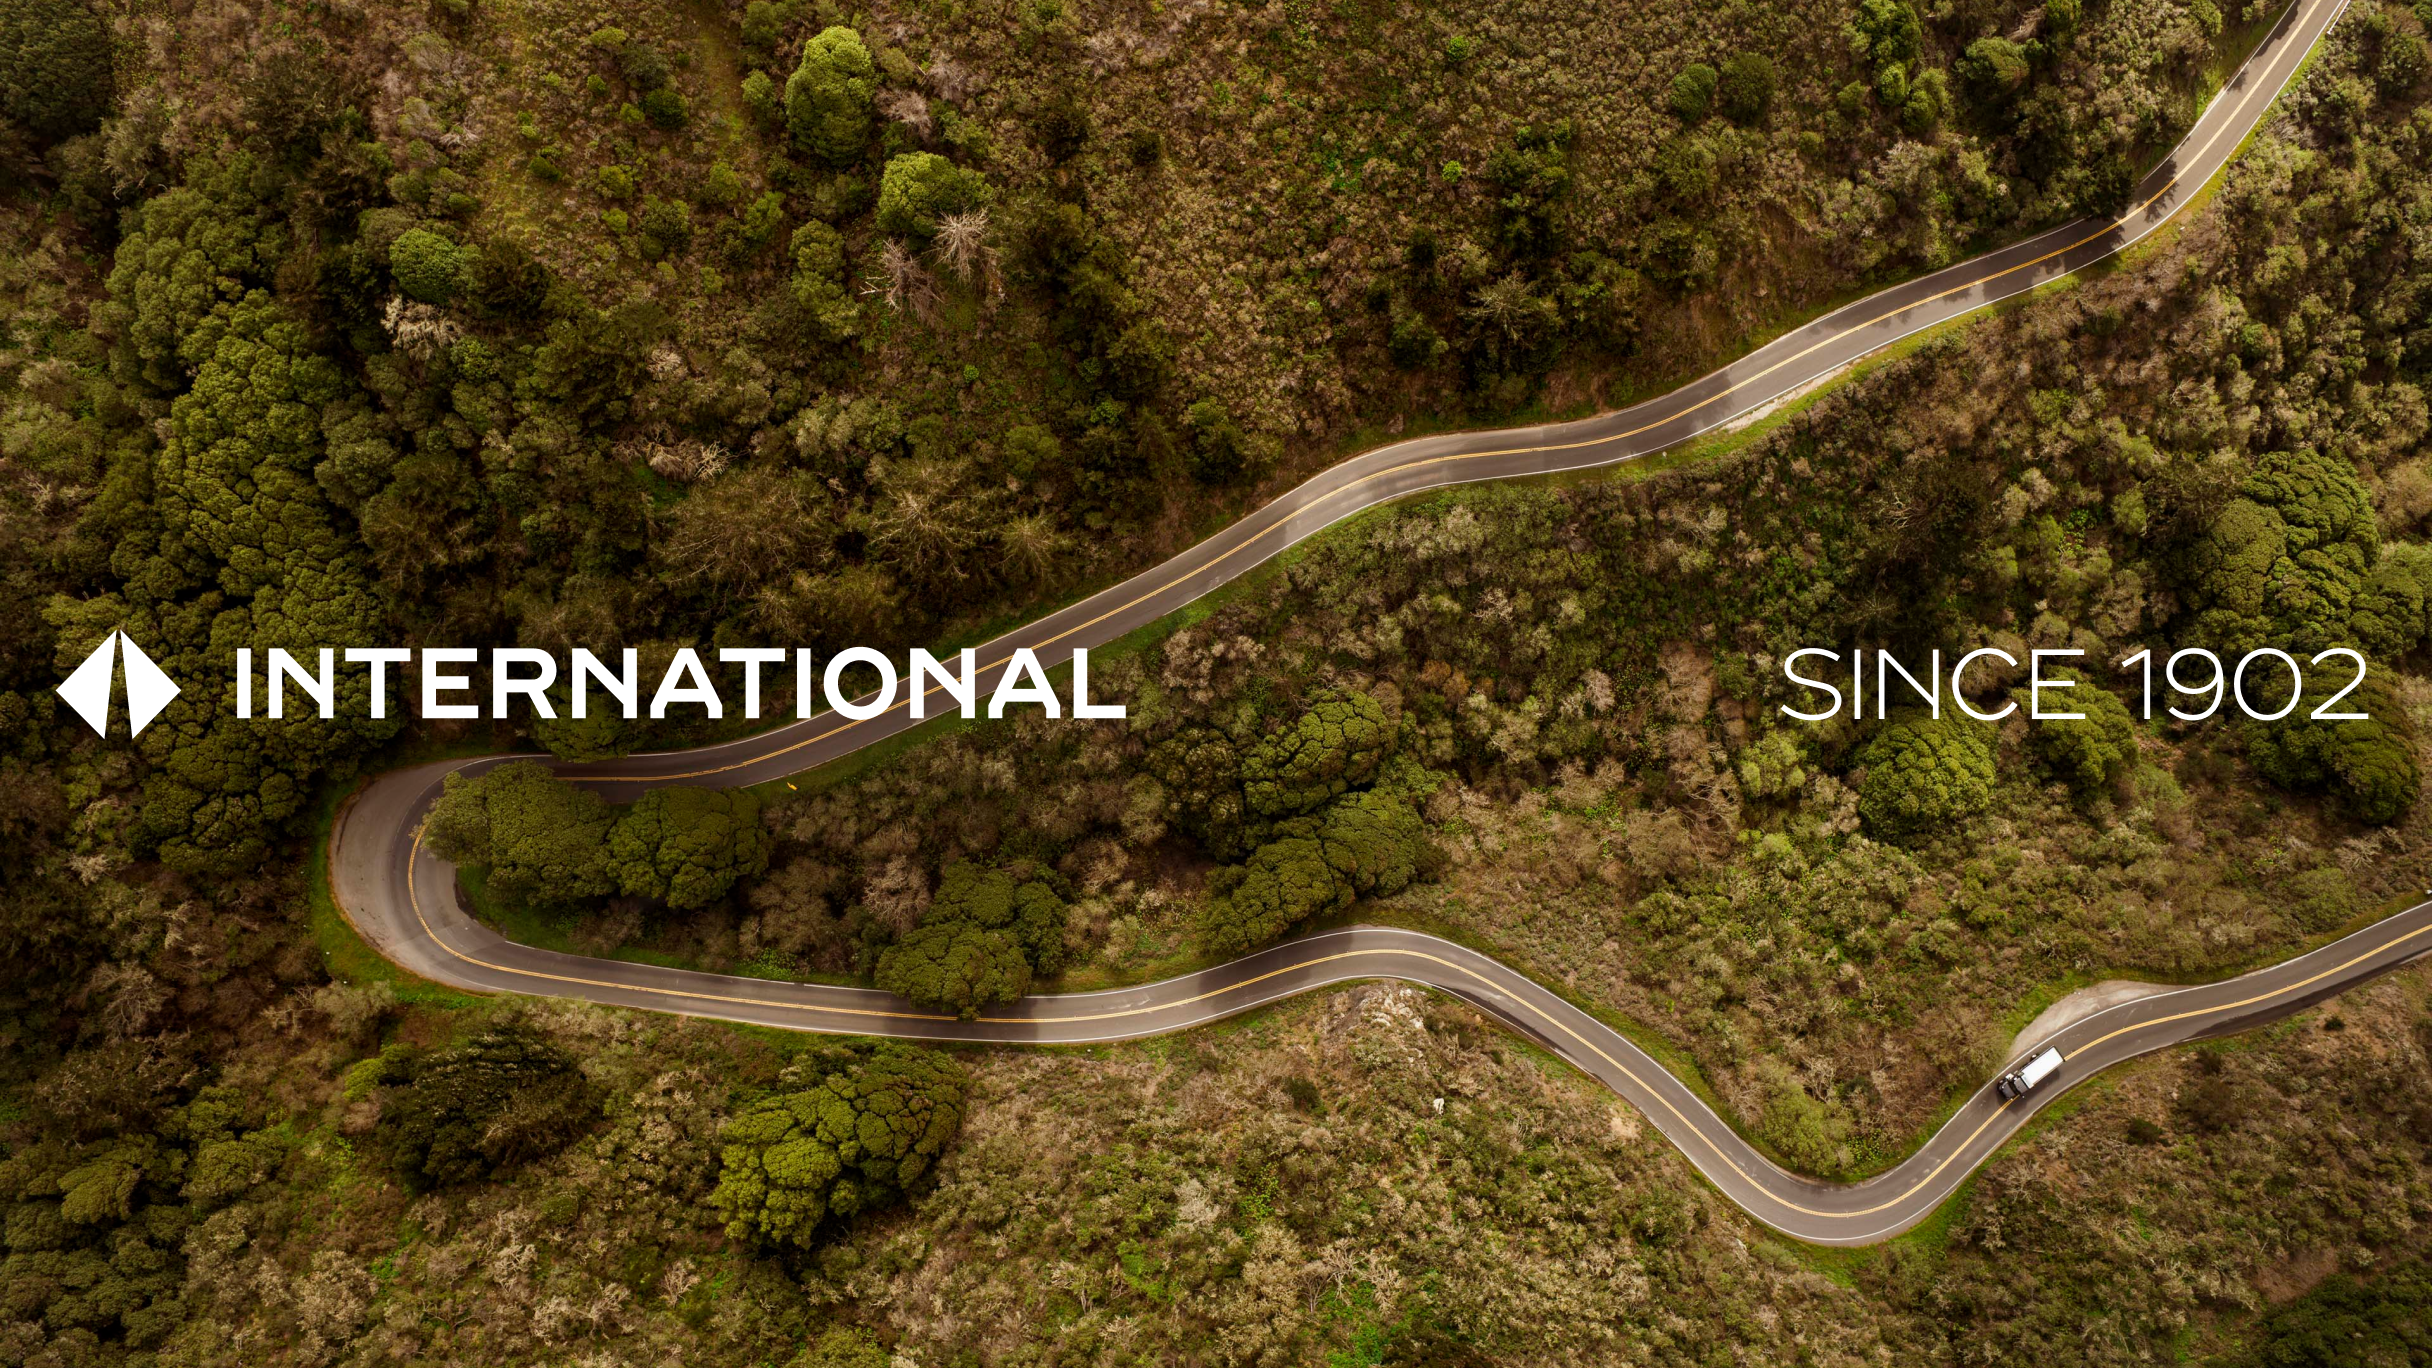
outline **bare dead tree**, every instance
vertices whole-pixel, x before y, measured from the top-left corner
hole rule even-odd
[[[891,88],[880,93],[876,101],[880,113],[890,121],[908,128],[923,142],[927,142],[935,130],[935,123],[926,98],[916,91],[897,88]]]
[[[939,302],[939,292],[935,279],[900,239],[889,239],[883,248],[877,269],[865,282],[863,294],[879,298],[892,310],[900,314],[907,313],[925,323],[934,320]]]
[[[988,241],[990,216],[985,208],[942,217],[932,252],[958,277],[967,283],[984,288],[990,297],[1000,297],[1003,292],[998,253]]]

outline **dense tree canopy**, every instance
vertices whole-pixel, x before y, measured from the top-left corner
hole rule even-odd
[[[2095,795],[2127,773],[2137,761],[2136,722],[2118,695],[2080,672],[2052,670],[2047,678],[2071,680],[2068,689],[2046,689],[2044,708],[2051,713],[2082,713],[2080,718],[2031,721],[2027,732],[2030,749],[2054,774],[2082,795]],[[2022,710],[2031,710],[2034,700],[2023,690],[2013,695]]]
[[[916,152],[897,155],[887,161],[878,194],[877,227],[890,235],[926,240],[937,235],[944,218],[984,207],[991,197],[987,182],[978,172],[959,167],[936,153]]]
[[[1704,119],[1712,108],[1718,84],[1718,74],[1715,68],[1705,63],[1692,63],[1683,68],[1673,79],[1669,94],[1670,109],[1679,117],[1693,123]]]
[[[970,1015],[986,1005],[1014,1000],[1029,991],[1033,973],[1051,975],[1061,970],[1065,961],[1067,908],[1063,900],[1044,880],[1019,880],[1011,873],[959,861],[947,867],[920,927],[880,953],[876,974],[878,984],[923,1004]]]
[[[794,147],[832,164],[846,165],[859,159],[870,137],[876,74],[874,63],[858,32],[840,25],[827,28],[804,42],[800,62],[785,84],[784,99],[787,124]]]
[[[2335,1249],[2406,1305],[2404,1189],[2421,1184],[2420,1010],[2395,976],[2248,1049],[2166,1060],[1981,1174],[1926,1268],[1890,1258],[1820,1300],[1801,1271],[1740,1258],[1742,1227],[1587,1097],[1552,1089],[1452,1005],[1369,988],[1308,999],[1238,1050],[989,1055],[987,1136],[933,1202],[806,1258],[720,1247],[706,1220],[825,1219],[869,1195],[843,1146],[757,1155],[757,1198],[713,1203],[718,1129],[810,1044],[609,1010],[535,1010],[523,1043],[489,1038],[496,1005],[377,975],[319,903],[298,844],[354,766],[477,749],[596,756],[709,739],[709,720],[571,719],[418,727],[395,756],[342,666],[338,723],[298,714],[226,730],[228,650],[432,642],[644,649],[755,643],[934,645],[1149,562],[1369,437],[1609,400],[1725,358],[1752,326],[2114,202],[2266,16],[2228,4],[1545,9],[1459,4],[1411,15],[1201,6],[1130,32],[1065,3],[854,14],[801,0],[505,15],[473,2],[158,12],[0,0],[0,525],[0,1225],[0,1364],[699,1361],[847,1366],[1120,1352],[1146,1361],[1846,1356],[1997,1363],[2229,1353],[2289,1249]],[[1099,693],[1135,703],[1126,726],[973,726],[777,800],[763,879],[730,797],[614,809],[511,783],[438,814],[525,882],[589,890],[535,921],[587,954],[621,946],[754,976],[867,974],[970,1003],[1078,962],[1094,977],[1153,973],[1194,929],[1239,948],[1440,872],[1406,907],[1663,1030],[1783,1159],[1830,1176],[1879,1168],[1979,1077],[2003,1007],[2094,961],[2145,976],[2221,973],[2421,885],[2421,842],[2362,829],[2412,795],[2428,562],[2424,44],[2403,4],[2353,6],[2212,198],[2142,260],[1933,339],[1685,470],[1416,500],[1331,529],[1160,641],[1102,660]],[[1783,727],[1774,666],[1799,644],[2083,646],[2088,662],[2205,637],[2211,611],[2266,635],[2314,625],[2373,656],[2375,724],[2017,725],[1996,743],[2034,763],[1953,840],[1863,840],[1865,729]],[[137,744],[82,732],[50,690],[113,627],[165,661],[189,695]],[[2342,1319],[2287,1354],[2402,1352],[2330,1282]],[[1377,1184],[1460,1216],[1452,1232],[1333,1199]],[[1580,1281],[1565,1250],[1617,1239],[1618,1273]]]
[[[1251,819],[1242,785],[1242,759],[1233,741],[1215,728],[1201,724],[1182,728],[1156,746],[1148,757],[1148,769],[1159,780],[1172,821],[1221,858],[1247,853],[1242,843]]]
[[[1319,817],[1304,817],[1278,825],[1278,837],[1260,846],[1244,865],[1218,872],[1200,923],[1200,942],[1210,953],[1235,954],[1271,940],[1303,921],[1343,909],[1359,896],[1396,893],[1416,878],[1424,856],[1425,828],[1407,801],[1382,792],[1350,794],[1332,803]]]
[[[392,274],[400,290],[413,299],[432,304],[446,304],[458,290],[464,270],[463,254],[456,244],[440,233],[416,227],[398,236],[389,248]]]
[[[119,596],[75,604],[55,599],[48,614],[61,627],[96,641],[109,624],[132,618],[163,668],[189,686],[141,741],[156,766],[147,783],[141,829],[166,861],[184,868],[225,873],[252,867],[270,841],[302,808],[306,786],[320,773],[341,768],[398,731],[397,709],[372,719],[364,675],[340,671],[331,721],[318,720],[313,704],[289,687],[281,720],[237,720],[225,664],[244,646],[261,662],[273,646],[313,663],[321,649],[379,644],[385,619],[368,570],[315,477],[326,451],[322,422],[348,394],[343,378],[264,291],[228,298],[222,285],[203,283],[216,263],[244,259],[230,244],[248,228],[198,212],[143,220],[147,231],[184,232],[186,244],[140,254],[166,274],[122,266],[113,277],[113,303],[132,307],[126,346],[141,354],[147,318],[169,309],[184,315],[193,331],[143,366],[193,364],[192,387],[169,404],[165,441],[146,469],[124,462],[112,474],[126,495],[145,487],[150,501],[106,506],[123,531],[111,565],[123,578]]]
[[[2371,501],[2348,461],[2309,448],[2264,453],[2192,552],[2195,617],[2188,639],[2229,658],[2263,646],[2310,653],[2327,647],[2355,644],[2350,622],[2381,549]]]
[[[1719,70],[1715,93],[1716,109],[1736,123],[1751,124],[1763,118],[1771,104],[1777,84],[1776,68],[1772,60],[1761,52],[1741,52],[1727,59]]]
[[[1351,692],[1319,698],[1290,726],[1263,740],[1243,758],[1242,773],[1245,795],[1252,810],[1267,817],[1286,817],[1309,812],[1352,787],[1365,783],[1376,774],[1393,743],[1393,729],[1380,702],[1365,693]]]
[[[1992,801],[1995,772],[1993,747],[1983,727],[1948,716],[1939,720],[1914,715],[1891,720],[1866,746],[1863,758],[1868,770],[1860,791],[1859,810],[1869,829],[1893,838],[1933,835],[1983,810]]]
[[[2312,716],[2346,680],[2323,673],[2307,680],[2304,696],[2285,720],[2248,726],[2248,754],[2258,772],[2278,785],[2297,791],[2328,791],[2363,821],[2386,825],[2402,819],[2414,806],[2421,789],[2415,730],[2408,709],[2383,676],[2369,672],[2363,685],[2342,699],[2334,711],[2365,714],[2365,720],[2316,720]],[[2287,701],[2285,683],[2277,697],[2257,705],[2274,710]]]
[[[183,1105],[132,1108],[116,1116],[82,1118],[104,1123],[81,1136],[52,1136],[42,1143],[14,1145],[0,1164],[0,1202],[6,1202],[5,1254],[0,1256],[0,1308],[37,1335],[45,1328],[96,1355],[156,1352],[191,1316],[180,1253],[187,1235],[209,1212],[274,1177],[285,1154],[278,1135],[263,1127],[260,1103],[224,1086],[199,1088]],[[156,1100],[157,1070],[123,1048],[108,1062],[123,1071],[121,1100]]]
[[[965,1073],[944,1055],[914,1046],[886,1042],[851,1063],[840,1060],[811,1086],[765,1098],[741,1111],[724,1128],[720,1179],[711,1199],[733,1236],[775,1246],[811,1247],[824,1223],[885,1205],[925,1176],[960,1128],[968,1083]]]
[[[898,993],[916,1003],[974,1018],[985,1007],[1015,1001],[1029,992],[1032,968],[1017,937],[1008,931],[992,930],[968,921],[954,920],[924,924],[887,947],[878,959],[873,981],[882,989]]]
[[[2025,50],[2018,44],[2000,35],[1988,35],[1972,42],[1952,68],[1964,92],[1977,107],[1984,110],[1997,110],[2007,104],[2026,84],[2032,73]]]
[[[965,860],[946,867],[924,922],[931,924],[954,921],[1007,932],[1041,974],[1053,974],[1063,966],[1066,911],[1063,899],[1042,879],[1018,881],[1011,872],[983,869]]]
[[[109,110],[113,93],[110,37],[101,13],[81,0],[0,0],[0,119],[19,126],[42,141],[53,141],[91,130]]]
[[[761,804],[750,792],[681,786],[651,790],[625,808],[611,808],[600,795],[559,778],[539,761],[512,761],[472,778],[451,771],[429,821],[428,836],[434,850],[450,861],[488,867],[490,890],[513,903],[569,907],[619,891],[689,911],[723,900],[736,883],[765,871],[772,840],[760,823]]]
[[[434,851],[450,861],[488,867],[492,890],[513,902],[563,905],[608,895],[617,885],[606,853],[616,818],[600,795],[561,781],[546,766],[534,761],[513,761],[469,779],[460,771],[450,772],[428,822],[427,837]]]
[[[460,1044],[423,1055],[409,1053],[388,1063],[384,1078],[392,1084],[382,1108],[379,1133],[403,1182],[416,1190],[475,1181],[494,1171],[553,1153],[580,1135],[597,1116],[597,1100],[572,1060],[527,1029],[510,1025],[488,1030]]]
[[[678,786],[650,790],[617,817],[606,841],[606,864],[624,893],[662,901],[679,910],[698,908],[723,898],[738,880],[754,877],[766,869],[771,840],[760,824],[760,803],[750,792]]]

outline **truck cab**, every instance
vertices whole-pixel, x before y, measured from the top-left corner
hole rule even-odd
[[[1996,1083],[1996,1092],[2006,1101],[2023,1097],[2058,1070],[2063,1058],[2055,1048],[2047,1048],[2030,1058],[2018,1068],[2001,1076]]]

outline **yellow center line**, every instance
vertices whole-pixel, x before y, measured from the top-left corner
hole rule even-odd
[[[1052,1026],[1120,1019],[1186,1008],[1296,972],[1363,957],[1394,956],[1431,963],[1501,994],[1656,1099],[1678,1124],[1752,1189],[1785,1210],[1813,1217],[1838,1219],[1876,1215],[1903,1204],[1938,1178],[2011,1108],[2008,1099],[1992,1110],[1959,1145],[1899,1194],[1870,1207],[1840,1212],[1811,1208],[1773,1194],[1667,1095],[1597,1043],[1515,991],[1467,965],[1413,949],[1381,948],[1344,951],[1308,959],[1192,996],[1150,1005],[1057,1017],[978,1017],[974,1024]],[[1571,442],[1463,453],[1413,460],[1365,475],[1279,517],[1231,548],[1115,608],[1051,635],[1030,649],[1043,649],[1149,601],[1194,577],[1207,572],[1289,526],[1293,518],[1401,472],[1453,462],[1590,447],[1623,441],[1697,412],[1836,342],[1940,300],[2041,265],[2121,229],[2172,191],[2184,175],[2173,175],[2153,196],[2086,236],[2022,262],[1900,306],[1833,334],[1705,398],[1624,432]],[[937,1014],[821,1005],[598,980],[497,964],[466,954],[440,937],[425,915],[414,870],[422,850],[424,829],[415,829],[407,878],[410,902],[426,938],[466,964],[513,976],[575,986],[632,992],[727,1005],[858,1018],[952,1023],[961,1018]],[[2181,1021],[2228,1013],[2298,992],[2429,933],[2428,924],[2294,983],[2219,1006],[2195,1009],[2118,1028],[2063,1057],[2077,1058],[2123,1035]],[[723,773],[791,753],[911,704],[909,692],[905,700],[870,718],[855,719],[766,754],[715,768],[663,776],[603,775],[601,781],[694,778]],[[2225,120],[2186,162],[2201,162],[2236,118]],[[2241,111],[2268,83],[2259,79],[2239,98]],[[1009,654],[982,668],[982,673],[1000,669],[1013,657]],[[918,696],[924,699],[943,690],[935,684]]]
[[[1367,475],[1316,497],[1312,502],[1280,516],[1233,547],[1122,604],[1058,632],[1027,649],[1042,650],[1152,600],[1195,577],[1212,570],[1291,525],[1294,518],[1312,512],[1343,495],[1358,492],[1396,474],[1437,465],[1518,455],[1572,450],[1624,441],[1678,420],[1740,392],[1817,351],[1930,304],[2041,265],[2124,228],[2178,186],[2185,174],[2174,174],[2153,195],[2081,238],[2032,258],[1897,307],[1825,337],[1706,398],[1622,432],[1575,441],[1460,453],[1412,460]],[[662,782],[715,776],[780,758],[910,706],[909,692],[905,699],[868,718],[849,720],[807,738],[749,758],[709,768],[666,775],[616,774],[580,776],[591,782]],[[2258,78],[2240,95],[2232,113],[2182,165],[2200,162],[2239,119],[2234,116],[2268,88],[2276,95],[2279,86]],[[1012,660],[1010,652],[978,670],[984,676]],[[920,696],[927,698],[942,690],[934,684]]]
[[[2338,975],[2359,964],[2407,942],[2432,933],[2432,922],[2424,926],[2385,942],[2361,954],[2281,988],[2215,1007],[2196,1009],[2121,1027],[2064,1055],[2064,1060],[2077,1058],[2124,1034],[2178,1021],[2233,1011],[2292,993]]]
[[[1570,1037],[1661,1103],[1677,1122],[1751,1187],[1787,1210],[1818,1217],[1852,1217],[1876,1214],[1902,1202],[1941,1173],[1952,1160],[1947,1158],[1910,1188],[1886,1203],[1856,1211],[1832,1212],[1795,1204],[1770,1193],[1661,1091],[1600,1046],[1477,970],[1422,951],[1382,947],[1336,952],[1287,965],[1227,986],[1169,1002],[1065,1017],[978,1017],[974,1024],[1046,1026],[1134,1017],[1192,1006],[1288,974],[1346,960],[1390,956],[1426,961],[1467,977],[1525,1007],[1538,1020]],[[635,984],[622,984],[495,963],[463,952],[439,937],[425,915],[413,869],[422,851],[423,831],[417,828],[408,875],[409,897],[425,936],[462,962],[495,972],[562,984],[651,994],[717,1004],[850,1017],[950,1023],[962,1018],[875,1008],[852,1008]],[[2009,1106],[2006,1101],[1969,1136],[1969,1144]]]
[[[1415,949],[1383,947],[1342,951],[1313,957],[1188,997],[1133,1007],[1055,1017],[977,1017],[973,1024],[1045,1027],[1140,1017],[1194,1006],[1289,974],[1355,959],[1393,956],[1430,963],[1502,995],[1545,1026],[1566,1036],[1661,1104],[1676,1124],[1754,1191],[1781,1209],[1816,1218],[1843,1219],[1877,1215],[1906,1203],[1966,1155],[2013,1103],[2003,1100],[1962,1141],[1903,1191],[1869,1207],[1838,1211],[1814,1208],[1780,1197],[1738,1162],[1707,1130],[1668,1095],[1598,1043],[1529,1000],[1521,988],[1537,986],[1499,964],[1493,967],[1511,976],[1512,984],[1502,983],[1470,966]],[[725,1005],[856,1018],[954,1023],[962,1017],[878,1008],[855,1008],[597,980],[499,964],[470,955],[441,939],[426,917],[413,871],[423,848],[423,830],[417,828],[409,863],[409,898],[426,937],[462,962],[503,974],[563,984],[649,994]],[[2429,924],[2396,936],[2338,964],[2290,984],[2224,1004],[2182,1012],[2121,1027],[2063,1056],[2072,1060],[2122,1035],[2186,1020],[2223,1014],[2295,993],[2432,932]],[[1430,986],[1449,987],[1447,982],[1429,979]],[[1663,1080],[1682,1087],[1668,1072]]]

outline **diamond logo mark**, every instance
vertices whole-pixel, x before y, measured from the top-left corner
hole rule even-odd
[[[179,687],[138,647],[121,632],[113,631],[55,691],[99,734],[106,735],[115,664],[123,654],[131,735],[141,733],[180,692]]]

